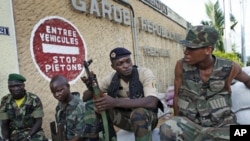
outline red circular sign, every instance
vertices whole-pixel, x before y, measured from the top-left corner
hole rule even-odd
[[[33,60],[41,74],[47,79],[50,80],[54,75],[61,74],[65,76],[71,84],[75,80],[80,77],[84,69],[83,63],[85,59],[86,54],[85,43],[76,27],[68,21],[60,17],[47,17],[38,23],[37,23],[32,32],[31,40],[31,52]]]

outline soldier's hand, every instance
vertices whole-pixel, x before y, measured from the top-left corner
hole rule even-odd
[[[114,108],[115,104],[115,99],[112,97],[108,95],[104,94],[101,98],[97,99],[94,100],[95,104],[95,106],[98,112],[104,111],[108,109]]]
[[[93,91],[93,86],[92,88],[93,83],[93,79],[94,81],[96,79],[96,75],[91,71],[90,76],[86,77],[86,76],[81,77],[82,82],[85,83],[85,84],[88,89],[88,90]]]
[[[82,82],[88,87],[92,85],[89,79],[85,76],[84,76],[82,77],[81,78]]]
[[[84,101],[84,102],[93,98],[93,92],[89,90],[87,90],[83,92],[82,100]]]
[[[81,77],[82,82],[86,84],[87,87],[91,85],[92,85],[93,82],[90,81],[96,78],[96,74],[92,71],[90,73],[90,76],[85,76]]]

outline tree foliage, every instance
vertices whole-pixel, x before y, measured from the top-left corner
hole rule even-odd
[[[215,49],[220,51],[225,52],[223,40],[223,35],[225,27],[225,18],[223,10],[220,7],[219,2],[218,0],[214,3],[213,3],[209,0],[206,4],[205,2],[206,13],[208,17],[211,20],[207,21],[201,21],[201,24],[206,25],[208,25],[214,27],[219,33],[219,39],[216,44],[215,47]],[[235,18],[231,13],[230,15],[231,27],[230,27],[234,32],[234,28],[237,24],[238,23]]]
[[[243,67],[244,65],[241,61],[239,56],[240,55],[234,52],[230,53],[226,53],[221,51],[214,51],[213,54],[214,55],[218,57],[226,59],[231,60],[237,63],[241,66]]]
[[[225,50],[223,40],[223,35],[225,27],[225,18],[223,10],[220,7],[219,2],[218,0],[214,3],[213,3],[209,0],[206,4],[205,2],[206,13],[208,17],[211,20],[207,21],[201,21],[201,24],[206,25],[208,25],[215,28],[219,33],[219,38],[215,46],[215,51],[212,53],[216,56],[227,59],[231,60],[237,63],[241,66],[244,66],[244,64],[240,61],[241,55],[235,51],[235,44],[232,44],[233,53],[225,53]],[[232,14],[230,14],[230,19],[231,25],[230,27],[233,32],[234,30],[234,29],[238,22]]]

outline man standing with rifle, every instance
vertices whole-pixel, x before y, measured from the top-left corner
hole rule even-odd
[[[146,68],[137,68],[137,66],[134,66],[130,57],[131,53],[130,51],[122,47],[114,48],[110,53],[111,67],[116,71],[111,73],[104,78],[99,85],[100,90],[105,93],[102,97],[94,100],[95,108],[97,112],[107,111],[109,117],[113,124],[118,127],[125,130],[134,132],[136,141],[151,141],[152,139],[151,131],[156,127],[158,120],[157,116],[158,106],[162,108],[163,107],[160,101],[157,97],[158,92],[156,86],[156,81],[152,71]],[[94,90],[90,89],[85,91],[83,96],[83,100],[87,101],[92,98]],[[87,86],[89,88],[92,83],[85,76],[82,79]]]

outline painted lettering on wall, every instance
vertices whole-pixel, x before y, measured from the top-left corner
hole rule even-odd
[[[161,57],[166,57],[166,58],[170,57],[168,50],[164,49],[159,49],[154,47],[144,46],[143,49],[143,55],[146,56]]]
[[[111,21],[112,21],[126,25],[131,25],[132,19],[129,9],[123,7],[123,8],[120,7],[116,5],[112,5],[107,1],[109,0],[71,0],[71,3],[74,9],[89,14],[97,16],[95,17],[103,18],[107,18]],[[163,38],[172,40],[177,42],[181,39],[181,35],[176,33],[171,32],[162,26],[156,24],[148,20],[144,19],[141,17],[139,17],[140,27],[140,29],[160,37]],[[168,7],[160,1],[158,0],[141,0],[141,1],[169,18],[168,15]]]
[[[168,30],[162,26],[156,24],[152,22],[141,17],[139,17],[140,27],[139,25],[140,30],[142,30],[158,36],[163,38],[170,39],[175,41],[179,41],[181,39],[181,35],[176,33],[174,33]]]
[[[168,16],[168,7],[159,0],[141,0],[142,2],[148,5],[157,11],[166,16]]]
[[[82,38],[80,33],[74,25],[65,19],[60,17],[52,16],[51,17],[47,17],[38,22],[33,29],[31,39],[31,52],[33,60],[41,74],[47,79],[50,80],[54,75],[58,74],[62,74],[67,77],[70,83],[74,82],[80,76],[83,71],[83,63],[85,59],[86,54],[85,43]]]
[[[86,0],[71,0],[71,3],[74,8],[79,11],[84,12],[89,14],[94,15],[100,18],[107,18],[112,21],[126,25],[131,25],[131,20],[130,11],[127,9],[122,8],[116,5],[112,5],[105,0],[88,0],[86,3]]]

